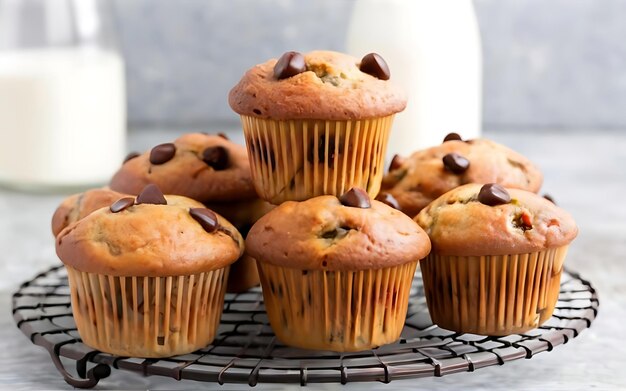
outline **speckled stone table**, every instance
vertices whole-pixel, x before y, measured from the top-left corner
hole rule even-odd
[[[377,383],[363,383],[308,385],[308,390],[398,389],[549,390],[626,390],[626,349],[624,325],[626,321],[626,208],[621,196],[626,192],[626,132],[593,130],[572,132],[528,131],[521,130],[514,132],[486,132],[486,136],[513,147],[539,164],[545,175],[544,190],[555,198],[559,205],[570,211],[576,219],[581,232],[571,247],[566,265],[592,282],[599,292],[600,307],[598,316],[590,328],[574,339],[550,352],[541,353],[528,360],[518,360],[501,366],[484,368],[472,373],[460,373],[443,377],[395,381],[388,385]],[[11,316],[11,294],[21,282],[58,263],[49,227],[50,216],[64,195],[27,194],[9,190],[0,190],[0,305],[3,310],[0,316],[0,389],[24,390],[37,389],[71,389],[57,372],[45,350],[31,344],[16,327]],[[96,389],[189,389],[193,388],[246,389],[248,385],[228,385],[206,384],[155,377],[143,377],[135,373],[115,369],[111,376],[100,381]],[[165,131],[133,131],[130,138],[130,149],[146,149],[157,143],[171,140],[178,133]],[[297,386],[259,384],[256,389],[291,389]],[[231,138],[241,141],[241,136],[234,131]]]

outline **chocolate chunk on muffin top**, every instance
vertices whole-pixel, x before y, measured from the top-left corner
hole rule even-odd
[[[555,248],[568,244],[576,237],[578,230],[572,217],[565,211],[539,195],[524,190],[505,188],[496,184],[468,184],[449,191],[431,203],[416,216],[415,220],[428,234],[432,243],[433,253],[441,255],[497,255],[530,253],[549,248]]]
[[[124,197],[108,206],[104,207],[69,225],[57,236],[56,249],[58,256],[65,264],[83,272],[117,276],[144,276],[151,277],[194,274],[222,268],[236,261],[243,253],[243,240],[236,228],[223,218],[194,200],[179,196],[163,196],[165,203],[158,196],[158,189],[149,188],[137,197]]]
[[[358,119],[387,116],[402,111],[406,105],[405,95],[394,84],[387,65],[381,57],[372,53],[360,59],[341,53],[329,51],[314,51],[303,55],[296,52],[288,52],[278,59],[273,59],[249,69],[237,85],[229,93],[229,103],[232,109],[239,114],[268,119],[328,119],[335,120]]]
[[[127,160],[113,177],[110,183],[110,189],[120,192],[137,195],[147,184],[155,184],[166,194],[182,195],[203,202],[239,201],[257,198],[252,182],[248,157],[245,147],[236,144],[221,135],[209,135],[201,133],[192,133],[181,136],[172,143],[160,144],[140,155]]]
[[[429,253],[430,245],[428,238],[422,229],[406,215],[376,200],[370,200],[365,192],[356,190],[343,197],[321,196],[300,202],[288,201],[280,205],[260,219],[251,229],[246,240],[246,252],[257,260],[281,266],[306,270],[358,270],[386,268],[421,259]]]
[[[82,193],[74,194],[66,198],[62,202],[57,208],[52,218],[51,226],[53,234],[55,237],[66,227],[72,223],[81,219],[96,210],[112,204],[116,201],[128,195],[114,191],[107,188],[95,189],[88,190]]]
[[[456,137],[450,137],[440,145],[415,152],[408,158],[394,157],[389,171],[382,180],[382,191],[389,193],[396,199],[402,211],[412,217],[437,197],[458,186],[469,183],[497,183],[506,187],[517,188],[534,192],[539,191],[544,177],[537,167],[525,157],[505,146],[486,139],[460,140]]]

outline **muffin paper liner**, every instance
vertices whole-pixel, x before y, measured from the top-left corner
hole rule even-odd
[[[123,356],[154,357],[162,357],[188,353],[208,345],[214,338],[222,314],[228,267],[207,272],[185,276],[157,277],[125,277],[109,276],[78,271],[66,265],[68,272],[73,313],[79,334],[86,345],[101,351]]]
[[[308,349],[343,351],[357,351],[369,349],[396,341],[399,337],[405,322],[411,284],[417,263],[417,261],[402,265],[375,270],[347,271],[302,270],[281,267],[257,261],[262,284],[266,310],[272,327],[278,338],[285,344]]]
[[[560,291],[560,279],[568,246],[564,246],[537,252],[524,254],[481,256],[439,256],[432,253],[420,263],[428,307],[433,322],[444,328],[458,332],[500,336],[528,331],[539,326],[551,317]]]
[[[384,172],[384,161],[388,138],[394,115],[384,117],[359,120],[270,120],[247,116],[241,116],[251,167],[252,175],[256,190],[260,197],[271,203],[277,204],[289,200],[303,200],[321,195],[340,195],[354,187],[360,187],[367,191],[373,199],[379,192]]]

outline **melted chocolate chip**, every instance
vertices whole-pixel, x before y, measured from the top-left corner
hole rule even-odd
[[[282,79],[289,78],[298,74],[306,71],[306,67],[305,60],[303,55],[294,51],[290,51],[283,54],[277,62],[274,67],[274,77],[279,80]]]
[[[369,53],[362,58],[359,68],[363,72],[369,74],[379,79],[384,80],[388,80],[390,77],[390,72],[387,64],[383,58],[379,55],[375,53]]]
[[[228,167],[229,161],[229,157],[226,148],[219,146],[213,146],[205,149],[202,154],[202,158],[205,163],[211,167],[216,170],[223,170]]]
[[[163,205],[167,205],[167,201],[158,186],[151,184],[147,185],[137,197],[135,203],[136,204],[148,204]]]
[[[190,208],[189,212],[192,218],[196,220],[202,227],[205,231],[211,233],[217,230],[219,225],[217,216],[214,212],[209,209],[205,208]]]
[[[392,171],[397,169],[401,167],[404,162],[404,158],[403,158],[397,154],[395,155],[394,155],[392,159],[389,167],[389,171]]]
[[[172,143],[161,144],[156,146],[151,150],[149,159],[152,164],[157,165],[163,164],[167,162],[173,158],[176,152],[176,146]]]
[[[123,163],[123,164],[135,158],[140,156],[140,153],[136,152],[131,152],[124,158]]]
[[[446,135],[443,141],[444,143],[448,141],[459,140],[457,141],[462,141],[462,140],[461,136],[457,133],[456,133],[453,132]]]
[[[510,202],[511,198],[509,194],[505,188],[498,184],[492,183],[483,185],[479,192],[478,197],[478,201],[486,205],[490,206],[494,206],[502,204],[506,204]]]
[[[135,199],[131,197],[125,197],[127,198],[122,198],[115,202],[110,206],[110,211],[113,213],[117,213],[122,211],[128,208],[133,205],[134,205]]]
[[[366,209],[371,207],[371,204],[369,196],[363,189],[357,188],[353,188],[339,197],[340,202],[345,206],[361,208]]]
[[[217,135],[218,136],[226,140],[229,140],[229,137],[224,133],[221,132],[217,133]]]
[[[444,156],[442,160],[443,160],[443,164],[445,169],[455,174],[461,174],[465,172],[469,168],[470,162],[464,157],[456,153],[449,153]]]
[[[390,193],[382,192],[383,193],[379,193],[375,199],[395,209],[399,210],[400,208],[399,204],[395,198]]]

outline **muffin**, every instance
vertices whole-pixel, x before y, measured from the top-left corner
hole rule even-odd
[[[223,136],[198,133],[189,133],[181,136],[172,143],[160,144],[148,151],[128,159],[114,175],[110,182],[110,190],[137,195],[147,184],[155,184],[166,194],[186,196],[202,203],[213,202],[228,202],[257,199],[252,182],[249,163],[245,148],[232,142]]]
[[[287,201],[261,218],[251,229],[246,241],[247,252],[257,260],[267,313],[272,327],[278,338],[286,344],[302,348],[341,351],[360,351],[393,342],[399,338],[405,320],[410,289],[416,265],[430,251],[430,243],[424,231],[406,215],[380,202],[370,199],[363,189],[352,189],[339,198],[332,196],[320,196],[301,202]]]
[[[244,234],[263,212],[270,206],[258,198],[252,183],[250,167],[245,147],[233,143],[224,134],[212,135],[201,133],[189,133],[181,136],[172,143],[160,144],[142,154],[131,154],[113,177],[110,183],[111,189],[130,194],[138,194],[148,183],[156,184],[166,194],[185,196],[204,203],[208,207],[224,217]],[[243,292],[259,284],[258,273],[254,262],[248,259],[243,259],[231,268],[227,292]]]
[[[533,193],[517,189],[506,189],[496,184],[468,184],[452,190],[438,198],[420,212],[414,220],[428,233],[432,243],[432,253],[420,263],[429,311],[433,321],[441,327],[458,332],[500,336],[515,333],[522,333],[539,326],[551,317],[559,294],[561,272],[569,244],[577,236],[577,228],[571,216],[548,200]]]
[[[286,52],[279,60],[273,59],[249,69],[237,85],[229,93],[229,103],[232,109],[240,115],[249,154],[254,184],[260,197],[274,204],[289,200],[302,200],[320,195],[341,195],[353,186],[365,188],[372,198],[378,193],[382,179],[384,159],[388,137],[394,115],[406,107],[406,99],[403,93],[390,82],[390,73],[386,63],[379,55],[372,53],[360,59],[345,54],[328,51],[314,51],[303,55],[296,52]]]
[[[163,195],[155,185],[149,185],[136,198],[126,197],[96,211],[68,226],[57,236],[56,249],[68,272],[73,313],[80,336],[84,343],[95,349],[120,356],[163,357],[189,353],[205,346],[213,340],[220,321],[229,266],[243,253],[243,240],[235,227],[200,203],[184,197]]]
[[[54,213],[51,224],[52,232],[55,237],[66,227],[72,223],[78,221],[96,210],[109,205],[122,198],[129,195],[110,190],[106,187],[101,189],[93,189],[77,194],[72,195],[63,200]]]
[[[402,211],[412,217],[432,201],[453,188],[469,183],[496,183],[509,188],[517,188],[534,192],[539,191],[543,178],[539,169],[524,156],[502,145],[486,139],[477,139],[462,141],[458,135],[450,134],[441,145],[418,151],[405,159],[396,155],[392,161],[388,174],[383,178],[382,193],[389,193],[396,199]]]

